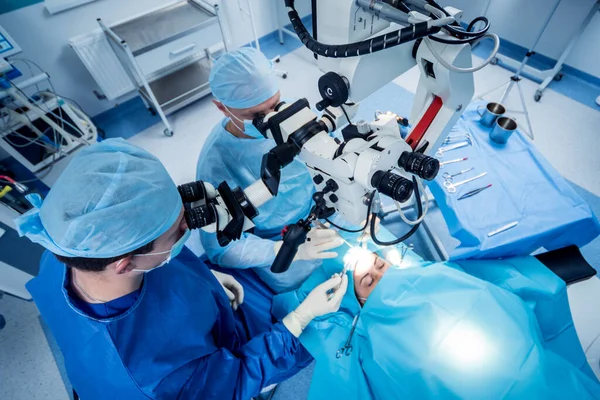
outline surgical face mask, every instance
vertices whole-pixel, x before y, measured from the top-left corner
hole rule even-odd
[[[264,140],[264,137],[257,129],[252,123],[252,121],[242,120],[235,116],[227,107],[228,106],[223,105],[229,112],[231,116],[231,122],[241,131],[246,135],[256,139],[263,138]],[[238,123],[242,124],[242,127],[239,126]],[[234,121],[239,121],[237,123]]]
[[[151,256],[164,254],[169,253],[169,256],[165,260],[155,267],[147,270],[139,269],[132,269],[132,271],[147,273],[163,266],[179,255],[182,250],[185,243],[189,237],[192,232],[187,228],[182,237],[172,246],[170,250],[159,252],[143,254],[134,255],[134,257]]]

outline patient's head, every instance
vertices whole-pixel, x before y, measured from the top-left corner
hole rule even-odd
[[[354,248],[347,255],[344,261],[350,265],[350,268],[353,268],[354,288],[356,296],[360,303],[363,304],[374,289],[390,266],[388,262],[376,255],[376,254],[365,249]]]

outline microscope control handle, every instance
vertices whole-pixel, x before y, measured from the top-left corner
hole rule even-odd
[[[288,270],[295,257],[298,250],[299,246],[305,242],[309,229],[308,229],[297,224],[288,225],[287,231],[284,236],[282,245],[271,267],[271,272],[276,273],[281,273]]]

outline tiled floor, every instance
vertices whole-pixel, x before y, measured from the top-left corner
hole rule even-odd
[[[41,326],[37,309],[33,302],[28,302],[5,295],[0,301],[0,313],[6,318],[6,327],[0,331],[0,399],[21,400],[34,399],[63,400],[69,398],[55,360]]]
[[[547,90],[541,103],[535,103],[532,98],[537,85],[525,79],[522,84],[536,135],[536,145],[552,164],[567,178],[595,196],[600,196],[600,159],[597,154],[600,147],[600,112],[551,90]],[[5,298],[0,301],[0,311],[7,319],[8,325],[0,334],[0,399],[67,399],[67,394],[39,323],[34,304],[10,298]],[[171,138],[163,136],[163,126],[159,123],[130,138],[131,142],[152,152],[163,162],[177,183],[183,183],[194,179],[197,157],[211,129],[222,117],[208,98],[204,98],[170,117],[176,134]],[[321,74],[314,66],[315,61],[308,51],[302,48],[283,57],[277,68],[288,70],[288,79],[281,81],[281,90],[284,97],[292,98],[305,97],[313,104],[318,100],[316,83]],[[406,98],[394,99],[383,98],[379,100],[382,109],[395,107],[408,108],[417,85],[418,74],[415,69],[396,79],[395,83],[406,89]],[[482,93],[509,79],[512,74],[499,67],[489,66],[476,74],[476,93]],[[278,393],[278,398],[303,398],[291,396],[290,390],[297,394],[306,392],[307,379],[305,375]],[[592,304],[583,296],[578,300],[579,314],[575,319],[590,319]],[[509,108],[519,106],[515,91],[508,102]],[[585,338],[590,343],[595,338],[589,335]],[[501,93],[497,94],[488,98],[497,100]],[[370,115],[373,110],[362,110]]]

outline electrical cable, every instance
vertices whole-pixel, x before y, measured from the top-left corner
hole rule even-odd
[[[59,98],[57,94],[54,86],[49,76],[47,80],[50,87],[51,91],[46,90],[46,92],[49,92],[53,94],[57,103],[59,110],[61,125],[61,129],[65,130],[64,129],[64,121],[62,113],[62,109],[60,106]],[[19,61],[25,63],[28,67],[33,78],[33,72],[31,68],[31,65],[35,66],[41,74],[46,73],[38,64],[30,60],[23,58],[12,58],[11,61]],[[50,127],[53,131],[54,142],[57,146],[59,152],[62,145],[62,141],[60,142],[57,141],[57,133],[55,127]],[[34,95],[42,93],[40,89],[38,84],[35,85],[37,91]],[[49,106],[46,106],[48,113],[52,113],[52,112]],[[23,91],[21,91],[25,96],[29,98]],[[54,157],[53,162],[56,161]],[[45,102],[41,102],[45,105]],[[41,109],[40,107],[37,108]]]
[[[465,30],[459,25],[455,27],[451,25],[446,25],[443,29],[447,31],[452,36],[458,38],[452,40],[432,35],[429,36],[432,40],[451,45],[468,44],[472,44],[483,37],[488,32],[490,25],[489,21],[486,17],[481,16],[477,17],[468,25],[467,30]],[[474,25],[474,24],[483,20],[486,23],[483,29],[476,32],[470,32]],[[433,12],[429,8],[431,18],[435,19],[439,19],[439,15]],[[449,15],[445,10],[441,9],[444,13],[444,15]]]
[[[74,100],[61,94],[60,94],[53,92],[54,95],[59,97],[64,100],[67,100],[78,108],[80,111],[89,116],[89,114],[85,112],[79,103],[78,103]]]
[[[338,45],[332,45],[319,42],[313,38],[304,25],[299,15],[294,6],[294,0],[285,0],[285,4],[288,9],[288,16],[297,35],[301,42],[310,50],[315,54],[330,58],[347,58],[370,54],[424,37],[439,32],[442,28],[434,26],[430,27],[427,21],[422,22],[388,33],[364,41]]]
[[[490,24],[488,19],[487,18],[483,16],[478,16],[480,17],[477,17],[470,22],[467,28],[467,31],[471,32],[471,29],[473,29],[475,24],[478,22],[483,21],[486,23],[488,29]],[[486,29],[485,28],[481,30],[486,30],[486,32],[487,34],[487,29]]]
[[[478,71],[486,66],[491,63],[496,56],[499,50],[500,42],[499,37],[495,34],[486,33],[481,39],[477,39],[477,41],[481,40],[486,37],[492,38],[494,41],[494,47],[489,57],[485,60],[479,65],[474,67],[466,68],[460,68],[453,65],[449,63],[439,54],[434,49],[429,40],[434,38],[425,38],[423,41],[426,45],[430,51],[439,63],[446,68],[451,71],[461,73],[472,73]]]
[[[352,125],[352,123],[343,105],[340,105],[340,107],[342,110],[348,122],[348,124]]]
[[[453,27],[449,25],[444,27],[444,29],[450,32],[455,35],[460,36],[463,38],[481,38],[484,34],[488,32],[490,25],[488,21],[485,27],[481,30],[476,32],[472,32],[468,30],[466,30],[461,27],[459,28]],[[477,18],[482,18],[481,16]]]
[[[40,71],[42,73],[44,72],[38,65],[28,60],[17,58],[11,59],[11,62],[16,61],[18,61],[24,63],[28,69],[31,77],[34,77],[33,70],[31,67],[32,64],[36,66]],[[34,86],[39,93],[40,90],[39,85],[37,82]]]
[[[43,134],[34,138],[28,137],[11,128],[7,131],[5,123],[5,127],[1,130],[5,133],[3,139],[7,141],[10,145],[16,148],[24,148],[29,146],[35,144],[39,146],[53,151],[57,151],[56,147],[54,147],[42,142],[40,144],[40,140]],[[20,137],[22,139],[27,141],[29,143],[23,144],[18,144],[9,139],[9,135]],[[33,122],[26,113],[21,114],[26,117],[29,122],[29,125],[34,126]],[[14,107],[19,107],[17,103],[13,100],[10,102],[16,106]]]
[[[473,37],[477,38],[482,36],[487,33],[490,27],[490,22],[486,17],[480,16],[471,21],[466,30],[461,27],[457,27],[447,26],[443,28],[455,34],[460,35],[466,37]],[[474,32],[471,31],[475,23],[479,22],[481,21],[485,22],[484,28],[478,31]]]
[[[367,227],[369,222],[369,216],[371,213],[371,209],[374,197],[376,193],[376,189],[375,191],[374,189],[370,196],[368,201],[367,214],[364,225],[362,228],[354,230],[355,229],[350,229],[344,228],[334,223],[327,218],[325,218],[326,221],[336,228],[346,232],[352,233],[356,233],[364,231]]]
[[[89,142],[83,138],[85,134],[80,128],[75,126],[69,122],[60,117],[51,111],[45,111],[35,103],[31,103],[34,107],[46,114],[50,114],[59,120],[63,122],[81,134],[81,137],[74,137],[75,140],[80,140],[89,145]],[[13,82],[9,81],[10,84],[21,93],[25,97],[29,98],[21,89],[16,86]],[[58,104],[59,111],[62,115],[62,110]]]
[[[440,43],[451,45],[471,44],[473,44],[480,40],[480,37],[464,39],[448,39],[441,37],[433,35],[432,35],[427,38]]]
[[[46,166],[43,174],[37,174],[35,178],[16,182],[19,183],[26,183],[38,181],[47,176],[53,170],[57,157],[57,153],[61,153],[62,141],[58,141],[58,133],[54,127],[50,126],[39,136],[35,138],[28,137],[18,132],[11,128],[6,129],[10,125],[11,119],[11,115],[7,113],[8,121],[3,121],[4,126],[2,129],[4,135],[3,139],[12,146],[19,148],[27,147],[34,144],[39,146],[51,152],[51,162]],[[48,77],[48,83],[52,91],[46,90],[55,96],[60,116],[56,116],[47,106],[48,112],[61,121],[61,129],[64,129],[64,123],[69,123],[63,117],[59,102],[59,98],[52,82]],[[38,69],[42,74],[45,71],[36,63],[30,60],[22,58],[10,58],[10,61],[18,61],[24,63],[27,67],[31,76],[33,77],[33,72],[32,65]],[[46,135],[49,129],[52,129],[54,142],[57,146],[52,146],[41,141],[41,137]],[[17,136],[29,142],[24,145],[17,144],[10,140],[9,135]],[[31,98],[26,94],[11,81],[9,81],[22,95],[29,99]],[[35,126],[26,111],[22,114],[26,117],[31,127]],[[34,95],[42,92],[39,87],[39,83],[35,85],[37,91]],[[32,104],[42,112],[46,113],[43,109],[33,102]],[[12,102],[18,110],[21,107],[13,100]],[[76,104],[83,113],[83,111],[80,107],[74,100],[68,99],[72,102]]]
[[[3,132],[3,139],[9,143],[12,146],[16,148],[24,148],[34,144],[43,147],[47,149],[55,150],[55,148],[44,143],[40,143],[41,135],[34,138],[28,137],[11,128],[5,128],[8,124],[7,122],[2,130]],[[16,136],[28,142],[25,144],[18,144],[9,139],[9,135]],[[30,125],[34,127],[33,122],[26,113],[22,113],[28,120]],[[17,107],[20,107],[14,101],[10,101]],[[10,121],[10,114],[9,116],[9,123]]]
[[[416,220],[409,220],[406,216],[404,212],[400,203],[396,201],[394,201],[401,219],[407,224],[412,226],[420,223],[424,219],[428,212],[429,208],[429,199],[426,190],[422,184],[422,181],[417,179],[417,183],[422,191],[425,207],[422,213],[422,216],[417,218]],[[421,202],[421,199],[419,198],[414,200]]]
[[[398,244],[402,242],[407,239],[415,233],[420,225],[420,222],[416,224],[404,235],[394,240],[387,242],[379,240],[376,236],[375,229],[375,222],[376,216],[373,212],[370,222],[370,232],[371,238],[376,245],[385,246],[389,246]],[[421,202],[420,203],[420,194],[417,181],[413,175],[414,193],[415,197],[419,199],[416,203],[417,203],[418,214],[418,218],[421,218],[423,214],[423,210]]]
[[[16,182],[16,181],[8,176],[4,175],[0,175],[0,181],[8,182],[9,183],[14,185]]]

